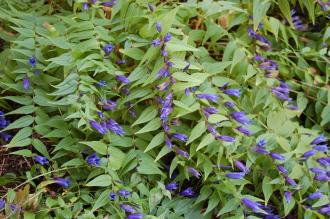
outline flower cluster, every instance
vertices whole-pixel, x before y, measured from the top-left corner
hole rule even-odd
[[[5,118],[4,112],[0,111],[0,130],[6,128],[10,123],[10,121],[9,120]],[[4,142],[8,142],[12,137],[10,134],[5,131],[1,131],[3,132],[0,132],[0,140],[1,138]]]
[[[272,43],[266,38],[260,34],[256,33],[251,27],[249,27],[247,32],[248,32],[249,37],[252,39],[254,39],[258,41],[260,45],[260,47],[264,49],[265,50],[271,50],[272,46]]]
[[[269,59],[263,57],[259,55],[255,55],[257,56],[254,56],[254,60],[260,63],[258,67],[266,72],[266,77],[272,77],[272,76],[277,74],[278,69],[278,65],[276,61]]]
[[[296,12],[293,8],[290,12],[290,13],[292,20],[293,24],[295,28],[296,29],[301,31],[305,29],[305,26],[299,16],[296,15]]]

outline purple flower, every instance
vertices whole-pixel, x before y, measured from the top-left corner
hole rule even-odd
[[[315,150],[310,150],[306,152],[305,152],[302,157],[305,159],[306,159],[316,154],[318,152]]]
[[[18,205],[14,204],[10,204],[9,206],[10,208],[13,212],[16,212],[21,209],[20,208]]]
[[[34,160],[42,165],[48,164],[49,162],[46,157],[40,156],[41,155],[37,155],[33,157]]]
[[[29,58],[28,63],[29,64],[34,68],[36,65],[36,60],[35,56],[33,56]]]
[[[319,213],[324,214],[330,214],[330,205],[328,205],[328,206],[320,208],[318,211]]]
[[[180,193],[181,196],[188,197],[193,197],[195,194],[192,188],[193,187],[189,187],[187,188]]]
[[[292,197],[292,193],[290,191],[286,191],[284,192],[284,196],[285,198],[287,203],[290,203]]]
[[[161,91],[167,90],[169,85],[169,82],[167,81],[164,82],[156,86],[157,89]]]
[[[316,175],[314,178],[315,180],[320,181],[330,181],[330,177],[326,175],[322,174],[320,175]]]
[[[327,141],[326,137],[322,134],[320,135],[314,139],[311,143],[313,145],[317,145],[321,143],[323,143]]]
[[[199,178],[201,175],[196,169],[192,167],[188,167],[187,170],[188,168],[188,172],[195,176],[197,178]]]
[[[323,195],[320,191],[316,191],[316,192],[310,194],[307,199],[309,200],[313,200],[321,198]]]
[[[254,58],[255,61],[264,61],[267,60],[263,57],[259,55],[255,55]]]
[[[243,179],[246,173],[244,172],[229,172],[231,173],[226,173],[225,176],[230,179]]]
[[[166,134],[165,139],[165,143],[170,149],[173,148],[173,144],[172,143]]]
[[[247,136],[251,136],[253,133],[249,130],[243,127],[237,127],[236,130],[237,130],[243,134]]]
[[[329,167],[330,165],[330,158],[328,157],[321,157],[323,158],[319,158],[318,157],[317,162],[326,167]]]
[[[166,33],[164,37],[164,42],[166,42],[170,41],[172,36],[171,35],[170,33]]]
[[[122,65],[126,64],[126,60],[119,60],[115,62],[117,63],[115,64]]]
[[[132,214],[128,215],[127,219],[143,219],[144,215],[141,213],[134,213],[136,214]]]
[[[215,107],[206,107],[202,109],[204,110],[203,111],[206,116],[209,116],[211,114],[215,114],[219,112]]]
[[[108,100],[104,103],[102,103],[102,107],[104,110],[108,110],[113,111],[116,107],[117,106],[116,102],[109,99],[110,100]]]
[[[292,186],[295,187],[297,186],[296,182],[294,180],[287,176],[284,176],[286,182]]]
[[[278,171],[285,175],[289,174],[288,173],[288,172],[284,166],[279,165],[275,166],[277,167]]]
[[[285,160],[285,157],[283,155],[276,153],[270,153],[270,155],[273,159],[283,161]]]
[[[98,1],[96,0],[91,0],[91,3],[94,4]]]
[[[156,39],[152,41],[151,44],[153,47],[157,47],[157,46],[161,45],[161,43],[160,39]]]
[[[157,78],[168,77],[170,74],[169,70],[167,69],[169,68],[163,67],[158,71],[157,76]]]
[[[249,26],[247,31],[250,38],[255,38],[256,34],[256,32],[250,27]]]
[[[111,43],[109,44],[104,45],[103,50],[105,53],[105,55],[108,55],[113,51],[114,47]]]
[[[173,135],[172,133],[172,137],[178,140],[185,142],[189,139],[188,138],[185,134],[178,133],[174,133]]]
[[[0,136],[3,140],[3,141],[8,142],[13,136],[9,134],[6,132],[2,132],[1,131]]]
[[[91,126],[101,134],[103,134],[103,135],[107,133],[108,132],[107,128],[102,125],[94,120],[90,120],[89,122]]]
[[[5,206],[6,203],[4,199],[0,199],[0,210],[2,210]]]
[[[87,2],[86,1],[83,5],[83,9],[86,10],[88,10],[89,6]]]
[[[100,4],[103,6],[108,7],[113,6],[116,2],[116,0],[111,0],[113,1],[107,1]]]
[[[220,136],[220,135],[215,137],[217,138],[215,139],[227,142],[235,142],[236,140],[234,137],[222,135]]]
[[[156,28],[157,32],[161,33],[162,29],[161,24],[160,22],[156,22]]]
[[[322,174],[326,174],[328,172],[326,170],[318,168],[309,168],[309,170],[315,174],[322,175]]]
[[[174,94],[170,93],[164,98],[166,99],[162,100],[162,107],[160,111],[160,119],[161,119],[164,124],[168,119],[169,114],[171,113],[173,109],[172,108],[172,103],[173,95]]]
[[[161,49],[161,53],[163,57],[167,57],[168,55],[168,51],[167,53],[166,48],[165,44],[164,44]]]
[[[107,122],[106,123],[106,127],[114,133],[120,136],[122,136],[126,133],[125,132],[121,126],[114,120],[110,118],[109,118]]]
[[[263,139],[262,139],[258,141],[256,146],[261,147],[263,147],[267,144],[267,140]]]
[[[55,182],[56,183],[61,186],[65,188],[68,188],[69,187],[71,183],[69,179],[62,178],[58,177],[54,177],[53,179]]]
[[[150,3],[148,3],[148,7],[151,12],[155,11],[154,10],[154,6]]]
[[[178,183],[174,182],[168,184],[164,187],[168,190],[171,191],[173,191],[178,189]]]
[[[125,198],[129,198],[127,197],[131,195],[131,194],[132,193],[124,189],[120,189],[120,191],[119,189],[117,193],[120,197],[121,196]]]
[[[117,199],[117,195],[115,193],[111,192],[109,195],[109,199],[112,201],[115,201]]]
[[[249,172],[249,168],[246,167],[241,161],[237,160],[235,161],[234,162],[235,166],[240,170],[245,173],[248,173]]]
[[[118,75],[114,78],[116,78],[116,80],[122,82],[124,84],[128,84],[131,82],[123,75]]]
[[[201,94],[196,94],[196,97],[199,99],[205,99],[216,103],[218,101],[219,97],[218,95],[214,94],[207,94],[203,93]]]
[[[217,136],[218,134],[216,130],[212,125],[208,125],[207,128],[210,133],[214,136]]]
[[[253,151],[260,154],[268,155],[270,153],[263,147],[261,147],[257,146],[253,148]]]
[[[106,86],[106,82],[107,81],[101,80],[97,82],[96,81],[95,86],[100,87],[105,87]]]
[[[258,203],[251,200],[247,198],[242,198],[241,201],[244,205],[252,210],[252,211],[257,212],[261,210]]]
[[[235,107],[235,103],[233,102],[228,101],[224,103],[225,107],[230,108],[231,108]]]
[[[93,154],[87,157],[87,163],[92,166],[98,166],[96,167],[100,166],[101,158],[96,155],[98,154],[94,153]]]
[[[327,152],[328,150],[328,145],[326,144],[322,145],[317,145],[313,146],[313,149],[317,151],[323,152]]]
[[[183,69],[182,71],[185,72],[187,72],[190,66],[190,63],[188,63]]]
[[[292,21],[294,25],[295,29],[300,30],[304,30],[305,27],[303,23],[299,17],[300,16],[295,15],[296,13],[296,12],[293,8],[290,13],[292,20]]]
[[[233,96],[239,97],[241,95],[240,90],[241,89],[226,89],[228,90],[224,90],[223,92],[228,95]]]
[[[232,114],[231,112],[231,117],[238,122],[244,125],[246,125],[250,123],[250,119],[246,116],[244,112],[233,112]]]
[[[120,207],[127,213],[132,213],[130,214],[135,213],[135,209],[130,205],[126,204],[120,204]]]
[[[27,77],[23,79],[23,87],[26,91],[27,90],[30,88],[30,82],[28,78]]]
[[[178,148],[176,148],[176,152],[182,156],[188,159],[189,157],[189,153],[188,153],[185,151]]]

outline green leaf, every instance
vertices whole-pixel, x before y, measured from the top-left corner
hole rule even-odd
[[[206,135],[205,135],[200,143],[197,148],[196,151],[198,151],[204,147],[210,144],[214,141],[214,136],[210,133]]]
[[[18,108],[15,110],[8,113],[7,114],[7,115],[18,114],[31,114],[34,110],[34,106],[30,105],[26,106],[23,106],[19,108]]]
[[[207,208],[205,212],[204,211],[204,215],[205,215],[211,211],[217,206],[220,201],[219,196],[218,198],[217,192],[213,192],[213,193],[209,199]]]
[[[271,3],[266,1],[260,0],[253,0],[253,24],[254,30],[257,30],[258,28],[259,23],[261,22],[263,18],[266,14],[271,4],[269,4]]]
[[[276,39],[277,42],[278,39],[278,34],[280,25],[280,21],[278,19],[271,17],[270,16],[269,20],[271,31],[274,35]]]
[[[290,8],[289,1],[285,0],[278,0],[278,4],[281,11],[285,17],[287,21],[291,24],[292,27],[293,25],[292,20],[290,12]]]
[[[166,48],[167,48],[169,52],[177,52],[186,51],[190,51],[195,52],[193,51],[198,51],[198,49],[192,46],[190,46],[181,41],[176,40],[172,40],[166,43]]]
[[[5,146],[10,147],[17,147],[29,145],[31,143],[31,139],[29,137],[31,136],[32,132],[32,128],[30,127],[24,127],[26,128],[21,129],[12,139],[8,145]]]
[[[24,150],[20,150],[13,152],[9,153],[15,155],[27,156],[25,157],[31,157],[32,156],[32,152],[31,151],[27,149],[22,149]]]
[[[156,118],[152,120],[141,129],[134,134],[140,134],[156,130],[161,127],[161,122],[160,118]]]
[[[273,192],[272,185],[271,186],[270,181],[271,179],[267,176],[265,176],[262,183],[262,188],[265,199],[265,203],[267,206],[268,201],[271,196]]]
[[[8,130],[21,128],[31,125],[33,123],[34,119],[32,116],[28,115],[26,116],[24,116],[18,119],[12,123],[2,130],[0,132]]]
[[[150,151],[152,149],[158,146],[163,143],[164,143],[165,137],[164,132],[161,132],[159,133],[153,137],[153,138],[148,145],[144,152]]]
[[[107,174],[103,174],[103,175],[98,176],[92,180],[87,183],[86,186],[93,187],[91,186],[102,187],[106,187],[110,185],[112,180],[111,176]]]
[[[80,158],[77,158],[70,160],[66,162],[62,165],[62,167],[75,166],[80,166],[84,164],[84,163]]]
[[[126,49],[120,49],[119,51],[123,54],[127,56],[136,60],[141,60],[143,58],[144,52],[143,50],[136,48],[128,48]]]
[[[104,143],[100,141],[91,141],[87,142],[80,142],[78,143],[84,144],[90,147],[95,151],[100,154],[105,155],[107,154],[107,145]]]
[[[147,122],[153,119],[157,116],[158,112],[157,108],[154,106],[150,106],[148,107],[143,111],[139,117],[132,125],[132,127],[139,124]]]
[[[234,53],[234,54],[231,67],[230,72],[232,72],[233,68],[245,58],[245,53],[240,49],[236,49]]]
[[[208,122],[213,124],[223,121],[227,121],[228,119],[228,118],[222,115],[218,114],[213,114],[209,116],[208,121]]]
[[[97,199],[94,204],[92,210],[91,208],[91,212],[93,212],[100,208],[101,207],[105,205],[109,202],[109,198],[108,198],[110,191],[106,190],[102,192]]]
[[[48,158],[50,158],[49,154],[46,147],[43,143],[43,142],[38,139],[33,139],[32,144],[36,150],[44,156]]]
[[[330,104],[326,106],[323,110],[321,116],[322,120],[321,125],[323,126],[329,122],[330,122]]]
[[[157,174],[162,175],[163,175],[162,171],[158,168],[158,164],[155,162],[154,161],[151,157],[146,154],[140,154],[140,162],[138,168],[137,166],[137,171],[142,174],[149,175]]]
[[[224,207],[220,210],[217,216],[219,216],[232,211],[236,209],[237,209],[237,208],[239,205],[236,199],[234,198],[232,199],[231,199],[225,203]]]
[[[187,145],[192,142],[199,137],[205,132],[206,128],[205,123],[204,121],[200,121],[192,130],[190,134],[189,138],[186,144]]]

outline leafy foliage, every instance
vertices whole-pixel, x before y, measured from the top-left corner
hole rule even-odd
[[[0,105],[4,113],[0,115],[0,135],[3,146],[11,155],[30,160],[34,164],[24,174],[25,181],[3,195],[0,201],[0,212],[7,217],[44,218],[232,218],[326,218],[330,211],[329,169],[330,164],[327,140],[330,128],[330,49],[329,2],[309,0],[273,1],[250,0],[212,1],[153,1],[137,0],[97,1],[75,0],[35,1],[0,0],[1,47],[0,60]],[[0,183],[10,181],[10,176],[0,176]]]

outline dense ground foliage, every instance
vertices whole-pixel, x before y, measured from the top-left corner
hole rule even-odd
[[[251,218],[307,218],[328,218],[330,213],[330,161],[327,142],[330,128],[330,2],[319,0],[239,0],[217,1],[210,0],[166,1],[132,0],[0,0],[0,218],[128,218],[132,219],[147,218],[175,219],[184,218]]]

